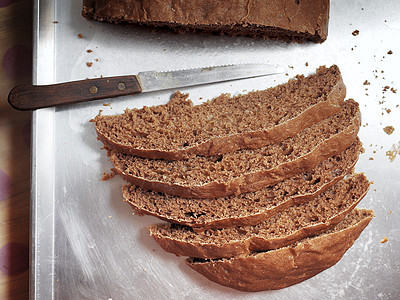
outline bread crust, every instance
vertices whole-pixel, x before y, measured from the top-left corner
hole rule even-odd
[[[159,0],[155,1],[149,0],[84,0],[82,14],[85,18],[114,23],[128,23],[148,25],[157,27],[164,26],[174,29],[179,32],[198,30],[209,32],[215,31],[232,35],[244,35],[267,38],[277,38],[300,41],[309,40],[316,42],[322,42],[327,39],[329,15],[329,0],[277,1],[236,0],[224,1],[202,0],[204,1],[188,0],[183,1],[175,0]]]
[[[209,279],[219,284],[242,291],[252,292],[268,290],[274,290],[284,288],[301,282],[314,276],[337,263],[345,253],[354,243],[364,229],[373,218],[373,212],[364,210],[367,214],[365,217],[354,225],[339,231],[320,235],[314,238],[307,239],[295,245],[271,251],[238,256],[230,259],[213,260],[202,262],[197,262],[191,258],[187,259],[187,264],[193,269]]]
[[[357,158],[344,168],[341,175],[334,177],[330,180],[323,183],[318,189],[311,193],[305,193],[296,195],[276,206],[266,209],[254,214],[237,216],[226,216],[222,218],[215,218],[212,220],[205,220],[201,219],[187,220],[175,218],[174,216],[161,214],[159,211],[154,211],[138,207],[135,203],[129,201],[129,195],[128,186],[124,186],[122,189],[122,193],[124,197],[124,201],[128,202],[136,213],[140,215],[151,215],[168,222],[184,225],[192,227],[195,232],[200,232],[210,228],[219,228],[235,226],[255,225],[260,223],[291,206],[307,202],[325,191],[344,178],[348,174],[352,171],[357,162],[359,153],[357,153]],[[356,151],[360,151],[357,149],[362,149],[358,140],[357,142]]]
[[[124,179],[142,188],[172,195],[188,198],[205,198],[210,199],[232,195],[237,195],[248,192],[259,190],[264,187],[273,185],[296,174],[308,171],[316,167],[319,163],[328,158],[342,152],[346,149],[355,141],[361,122],[360,110],[358,110],[351,124],[344,130],[334,135],[318,145],[310,152],[292,161],[281,164],[273,168],[266,170],[261,170],[250,173],[244,174],[227,182],[219,182],[215,181],[202,185],[197,185],[189,186],[152,180],[126,173],[122,166],[114,164],[114,171],[120,175]],[[114,157],[113,152],[108,151],[107,154],[112,162]]]
[[[308,127],[321,121],[339,112],[346,94],[346,88],[343,82],[342,78],[339,73],[338,81],[327,96],[327,100],[316,104],[310,107],[295,117],[274,127],[262,130],[243,132],[245,133],[218,136],[194,145],[190,147],[172,150],[148,149],[143,149],[125,145],[109,139],[99,126],[95,126],[98,138],[102,142],[106,148],[120,152],[141,157],[153,159],[179,160],[188,159],[197,155],[210,156],[222,154],[234,151],[240,149],[256,149],[274,143],[280,142],[287,138],[292,137],[296,135]],[[95,125],[99,124],[97,119],[97,122],[95,118]]]
[[[227,258],[238,256],[242,254],[247,254],[254,251],[263,251],[281,248],[307,237],[319,234],[332,228],[342,221],[356,206],[364,197],[368,191],[369,187],[369,183],[365,176],[361,174],[360,179],[365,185],[364,190],[358,198],[353,200],[352,204],[341,212],[330,217],[322,222],[302,227],[298,230],[288,235],[283,235],[273,238],[265,238],[261,236],[252,236],[246,239],[240,240],[230,240],[223,244],[209,243],[204,243],[203,241],[194,239],[188,240],[183,240],[175,236],[163,236],[157,233],[157,225],[152,225],[148,227],[150,234],[164,250],[179,256],[185,256],[208,259]]]

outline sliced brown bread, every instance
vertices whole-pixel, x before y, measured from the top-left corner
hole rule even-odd
[[[343,152],[322,162],[315,168],[305,173],[297,174],[271,187],[266,187],[261,190],[244,194],[213,199],[205,199],[201,201],[144,190],[132,184],[122,187],[122,193],[124,198],[138,214],[146,214],[155,216],[163,220],[193,227],[195,231],[204,231],[205,229],[244,225],[254,225],[262,222],[283,210],[293,205],[302,203],[314,198],[350,173],[357,161],[362,148],[358,138],[355,143]]]
[[[169,224],[153,225],[149,227],[150,234],[165,251],[178,255],[201,258],[227,258],[256,251],[262,251],[281,248],[306,237],[315,235],[330,229],[339,223],[358,204],[368,191],[370,183],[363,174],[357,174],[336,184],[331,188],[311,201],[293,206],[257,225],[251,226],[241,226],[216,229],[208,229],[203,232],[194,232],[192,228],[183,225]]]
[[[329,0],[295,1],[276,0],[272,1],[238,0],[223,1],[217,0],[187,0],[183,1],[159,0],[155,1],[151,0],[84,0],[82,13],[84,17],[96,20],[116,23],[125,22],[156,27],[166,27],[182,33],[189,31],[199,31],[232,35],[242,35],[257,37],[299,41],[310,40],[316,42],[322,42],[327,38],[329,14]]]
[[[346,251],[350,248],[373,217],[373,212],[369,210],[359,209],[355,209],[340,223],[332,229],[319,235],[305,239],[283,248],[262,252],[255,252],[228,259],[205,260],[196,258],[190,258],[186,261],[189,266],[209,279],[219,284],[243,291],[258,291],[279,289],[293,285],[303,281],[317,274],[334,265],[339,261]]]
[[[257,148],[273,143],[278,143],[289,137],[294,136],[306,128],[338,112],[345,96],[345,88],[338,67],[334,66],[328,68],[320,67],[315,74],[308,77],[299,76],[285,84],[262,91],[253,92],[248,94],[235,97],[224,95],[200,105],[193,106],[187,95],[176,93],[168,104],[138,109],[127,110],[121,115],[108,116],[98,115],[94,120],[97,133],[100,141],[109,149],[146,158],[174,160],[185,159],[198,155],[212,156],[229,152],[240,149]]]
[[[341,107],[340,112],[304,130],[300,134],[279,143],[252,150],[240,150],[222,155],[209,157],[199,156],[186,160],[174,161],[145,159],[111,150],[107,150],[107,154],[114,166],[114,170],[126,180],[145,189],[188,198],[214,198],[260,190],[264,187],[273,185],[296,174],[306,172],[316,167],[319,163],[332,156],[339,154],[349,147],[356,139],[360,124],[360,113],[358,105],[354,100],[347,100]]]

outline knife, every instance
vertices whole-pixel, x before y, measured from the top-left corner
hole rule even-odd
[[[136,75],[98,78],[48,85],[24,85],[13,88],[8,95],[8,102],[14,108],[20,110],[32,110],[42,108],[76,103],[88,101],[154,91],[206,84],[240,79],[264,76],[282,73],[284,70],[278,66],[266,64],[240,64],[236,65],[231,65],[208,67],[173,71],[161,72],[153,71],[141,72]]]

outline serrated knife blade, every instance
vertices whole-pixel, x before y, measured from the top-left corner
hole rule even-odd
[[[98,78],[50,85],[24,85],[15,87],[9,94],[8,99],[9,104],[16,109],[21,110],[31,110],[48,107],[70,104],[139,93],[144,92],[148,92],[221,82],[249,78],[278,74],[285,72],[280,66],[265,64],[238,64],[236,65],[228,65],[198,68],[182,70],[160,72],[154,71],[141,72],[136,75]]]
[[[186,87],[190,86],[207,84],[234,80],[257,77],[282,73],[285,71],[280,67],[275,65],[263,64],[239,64],[235,65],[227,65],[208,67],[179,70],[162,72],[152,71],[137,73],[142,87],[142,92],[148,92],[174,88]]]

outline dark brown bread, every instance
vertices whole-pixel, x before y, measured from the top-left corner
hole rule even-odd
[[[237,0],[224,1],[214,0],[187,0],[183,1],[175,0],[84,0],[82,13],[84,17],[96,20],[115,23],[126,22],[157,27],[167,27],[180,32],[194,31],[215,32],[231,35],[243,35],[255,37],[269,38],[299,41],[310,40],[316,42],[322,42],[327,38],[329,15],[329,0],[311,0],[295,1],[279,0],[275,1]]]
[[[328,190],[311,201],[293,206],[257,225],[232,227],[219,229],[209,229],[203,232],[195,233],[191,227],[173,224],[166,224],[149,226],[150,233],[160,246],[166,251],[177,255],[211,259],[232,257],[256,251],[263,251],[281,248],[306,237],[315,235],[330,229],[344,219],[347,214],[355,208],[367,192],[370,184],[363,174],[358,174],[341,181]]]
[[[299,76],[285,84],[262,91],[253,92],[232,98],[226,94],[200,105],[193,106],[187,95],[177,92],[168,104],[138,109],[126,110],[123,115],[108,116],[98,115],[94,120],[97,133],[100,141],[109,149],[146,158],[174,160],[185,159],[198,155],[212,156],[226,153],[241,149],[258,148],[273,143],[278,143],[289,137],[294,136],[306,128],[338,112],[345,97],[345,89],[338,66],[333,66],[329,68],[320,67],[315,74],[307,77]]]
[[[294,205],[303,203],[312,199],[342,179],[345,175],[350,173],[357,161],[362,148],[358,138],[355,143],[343,152],[322,162],[314,169],[305,173],[297,174],[271,187],[266,187],[261,190],[244,194],[214,199],[205,199],[201,201],[163,194],[156,192],[144,190],[131,184],[123,187],[122,191],[124,198],[138,214],[147,214],[155,216],[163,220],[193,227],[195,231],[203,231],[209,228],[216,228],[245,225],[255,225],[260,223],[287,208]]]
[[[197,156],[192,159],[177,161],[154,160],[141,158],[109,150],[107,154],[114,165],[115,171],[128,181],[145,189],[188,198],[215,198],[222,197],[260,190],[264,187],[274,185],[294,175],[308,171],[316,167],[319,163],[332,156],[339,154],[349,147],[356,139],[360,124],[360,113],[358,105],[354,100],[348,100],[341,107],[340,112],[306,129],[294,137],[286,139],[280,143],[252,150],[240,150],[222,155],[210,157]]]
[[[369,210],[365,210],[355,209],[340,223],[334,228],[315,237],[305,239],[286,247],[269,251],[242,255],[229,259],[206,260],[191,258],[187,260],[187,264],[195,270],[211,280],[222,285],[243,291],[258,291],[279,289],[293,285],[303,281],[315,275],[336,264],[344,254],[354,243],[364,229],[373,218],[373,212]]]

